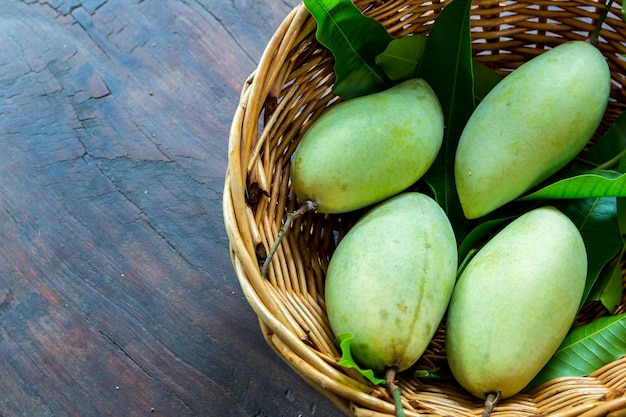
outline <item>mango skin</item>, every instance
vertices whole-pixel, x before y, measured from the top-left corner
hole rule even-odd
[[[437,97],[429,85],[422,79],[411,79],[381,92],[352,99],[338,104],[321,115],[306,132],[291,157],[290,175],[294,192],[300,201],[311,200],[317,203],[317,211],[324,213],[344,213],[368,206],[403,191],[420,178],[432,164],[442,144],[443,136],[443,114]]]
[[[360,219],[342,239],[332,257],[327,270],[325,293],[326,308],[331,328],[335,335],[346,332],[353,335],[351,351],[354,359],[361,367],[381,373],[390,366],[402,371],[414,364],[424,352],[440,323],[450,300],[456,278],[457,250],[454,232],[446,215],[435,201],[421,193],[405,192],[375,206]]]
[[[478,398],[485,398],[486,393],[502,391],[502,397],[507,398],[517,393],[529,383],[555,352],[573,323],[584,291],[587,267],[585,246],[578,230],[569,218],[553,207],[542,207],[523,214],[497,234],[470,260],[457,282],[450,304],[446,324],[446,353],[452,374],[460,385]]]
[[[611,79],[609,68],[602,54],[593,46],[583,41],[571,41],[560,45],[530,60],[512,72],[496,85],[477,107],[464,128],[457,147],[454,170],[457,190],[463,211],[468,219],[481,217],[513,200],[562,168],[580,152],[592,137],[600,123],[608,103]]]

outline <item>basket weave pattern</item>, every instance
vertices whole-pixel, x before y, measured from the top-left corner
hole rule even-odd
[[[315,22],[303,6],[299,4],[284,20],[270,41],[255,72],[246,80],[233,120],[229,142],[229,161],[223,198],[224,220],[230,243],[232,261],[243,292],[257,315],[264,337],[277,354],[303,378],[333,401],[345,414],[359,416],[394,416],[393,402],[384,389],[367,383],[358,375],[336,365],[339,356],[326,316],[323,293],[326,267],[338,240],[349,228],[358,214],[332,216],[310,213],[296,220],[274,256],[266,280],[261,277],[259,264],[274,241],[287,214],[298,207],[289,179],[289,158],[306,129],[324,110],[338,101],[331,90],[334,79],[332,55],[315,41]],[[586,39],[606,6],[593,0],[560,0],[508,1],[474,0],[471,20],[474,56],[478,60],[504,74],[549,48],[571,39]],[[556,379],[528,393],[521,393],[500,403],[493,412],[493,416],[626,416],[626,361],[625,357],[586,377]],[[480,416],[484,405],[452,382],[401,376],[399,382],[406,416]],[[398,37],[411,33],[425,34],[446,1],[355,1],[364,13],[382,22],[393,36]],[[626,61],[620,56],[626,53],[626,29],[618,2],[613,3],[599,37],[599,47],[608,59],[613,81],[611,100],[598,135],[623,111],[626,101]],[[424,368],[446,367],[443,323],[428,348],[421,363]],[[596,304],[585,307],[577,319],[581,324],[607,312]],[[622,302],[615,314],[626,311],[626,297]]]

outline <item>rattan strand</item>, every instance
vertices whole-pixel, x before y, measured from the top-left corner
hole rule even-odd
[[[371,385],[355,372],[337,366],[338,354],[325,312],[323,292],[325,270],[336,243],[350,227],[356,216],[328,216],[310,213],[295,221],[272,261],[266,281],[261,277],[259,262],[273,242],[288,212],[295,210],[297,202],[290,188],[289,175],[289,158],[304,130],[324,111],[338,101],[331,91],[334,79],[332,55],[314,40],[315,22],[300,4],[286,17],[268,44],[254,73],[245,81],[231,127],[223,203],[224,220],[230,244],[233,265],[244,294],[258,317],[263,336],[274,351],[306,381],[333,401],[341,412],[349,415],[379,417],[394,415],[394,407],[386,390]],[[593,0],[568,1],[564,0],[516,1],[474,0],[471,20],[474,57],[504,75],[549,48],[571,39],[584,39],[590,35],[604,6]],[[527,393],[521,393],[500,403],[493,412],[494,417],[533,416],[588,417],[625,415],[626,405],[626,358],[622,358],[586,377],[553,380]],[[472,397],[450,380],[438,381],[401,375],[398,380],[407,416],[480,416],[483,402]],[[393,36],[426,33],[445,2],[399,0],[357,1],[356,5],[367,14],[381,21]],[[620,5],[617,1],[609,13],[599,36],[599,47],[608,59],[613,81],[610,106],[596,137],[624,110],[626,65],[621,55],[626,53],[626,26],[620,14]],[[444,331],[442,324],[420,363],[427,370],[445,363]],[[576,322],[583,323],[607,313],[598,303],[584,307]],[[625,296],[616,313],[626,312]],[[261,190],[260,195],[250,192],[255,186]]]

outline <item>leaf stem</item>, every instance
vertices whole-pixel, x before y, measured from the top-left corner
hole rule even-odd
[[[620,161],[626,152],[626,150],[622,150],[617,154],[613,157],[607,161],[593,168],[593,170],[600,170],[609,169],[616,166]]]
[[[395,379],[397,371],[395,368],[391,367],[386,369],[385,375],[385,379],[387,387],[391,394],[394,400],[396,411],[396,417],[405,417],[405,416],[401,399],[401,393],[399,387],[395,383]]]
[[[261,268],[261,274],[262,278],[265,278],[271,261],[277,249],[292,223],[296,219],[308,212],[316,209],[318,205],[316,202],[307,199],[298,209],[291,213],[287,213],[287,217],[276,238]]]

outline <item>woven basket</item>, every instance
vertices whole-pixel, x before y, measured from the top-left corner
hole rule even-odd
[[[268,44],[257,68],[244,85],[232,125],[223,201],[224,219],[231,247],[232,262],[244,294],[257,315],[266,341],[301,377],[333,401],[345,414],[359,416],[394,416],[394,403],[384,388],[371,385],[352,372],[337,366],[338,354],[326,315],[323,295],[325,270],[337,241],[355,220],[354,215],[323,215],[310,212],[295,221],[272,260],[267,279],[261,278],[260,263],[279,232],[287,213],[299,206],[289,184],[289,159],[304,131],[324,110],[338,101],[331,91],[334,79],[332,55],[315,41],[316,24],[303,5],[298,5],[283,21]],[[513,1],[475,0],[471,19],[474,57],[503,74],[549,48],[568,40],[587,38],[606,6],[593,0],[549,0]],[[626,357],[584,377],[556,379],[528,393],[521,393],[497,404],[493,416],[626,416],[626,389]],[[453,382],[399,375],[399,382],[406,416],[480,416],[484,403],[474,398]],[[426,33],[437,14],[447,1],[372,0],[355,2],[362,11],[382,22],[395,38],[410,33]],[[600,34],[600,48],[608,59],[613,81],[611,101],[598,135],[624,110],[626,62],[620,56],[626,53],[626,29],[617,0],[611,9]],[[421,361],[425,368],[445,367],[444,328],[442,324]],[[592,303],[583,309],[577,320],[581,324],[608,313],[600,306]],[[616,314],[626,311],[626,300],[624,296]]]

